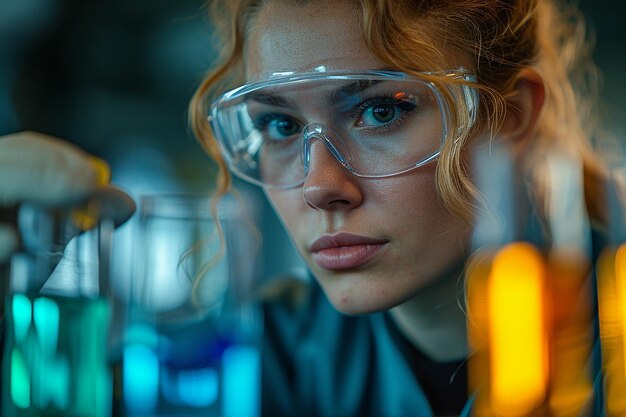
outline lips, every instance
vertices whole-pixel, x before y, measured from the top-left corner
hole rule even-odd
[[[358,267],[366,263],[380,251],[389,242],[386,240],[374,239],[362,236],[345,233],[341,233],[334,235],[324,235],[314,241],[310,248],[314,262],[321,268],[333,271],[347,270]]]

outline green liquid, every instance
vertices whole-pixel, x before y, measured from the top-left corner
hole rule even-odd
[[[105,417],[110,415],[112,385],[107,353],[107,338],[109,318],[108,302],[104,299],[70,298],[54,296],[34,296],[15,294],[9,301],[6,311],[6,340],[4,348],[2,370],[2,416],[7,417],[61,416],[66,417]]]

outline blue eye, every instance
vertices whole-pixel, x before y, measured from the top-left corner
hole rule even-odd
[[[291,118],[284,118],[280,119],[275,119],[270,122],[267,127],[269,135],[273,137],[281,136],[286,137],[292,136],[300,131],[300,125]]]
[[[295,119],[289,116],[277,114],[266,114],[257,118],[254,122],[255,127],[262,132],[266,140],[281,141],[296,136],[302,129],[302,125]]]
[[[362,123],[369,125],[375,124],[376,122],[381,123],[388,123],[392,121],[396,115],[396,110],[395,106],[387,104],[379,104],[369,108],[363,113],[362,118]]]
[[[417,105],[413,96],[398,93],[391,97],[379,97],[365,100],[355,107],[353,114],[357,126],[367,128],[391,128],[409,114],[414,111]]]

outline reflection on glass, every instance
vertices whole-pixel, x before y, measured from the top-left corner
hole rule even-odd
[[[492,352],[492,363],[491,374],[493,407],[504,415],[523,415],[533,410],[543,401],[546,391],[548,371],[547,342],[544,325],[543,290],[545,275],[542,257],[538,250],[529,244],[522,242],[517,242],[504,247],[494,259],[488,291],[489,297],[490,342]]]
[[[152,410],[156,407],[158,398],[159,363],[155,353],[151,349],[144,345],[137,343],[127,345],[124,351],[123,369],[124,389],[124,397],[126,400],[126,405],[130,411],[137,412],[144,412]]]
[[[241,417],[256,415],[256,408],[260,402],[259,394],[260,390],[260,381],[258,377],[260,373],[260,357],[258,349],[252,346],[242,344],[229,347],[224,353],[224,359],[223,363],[224,371],[224,416]]]

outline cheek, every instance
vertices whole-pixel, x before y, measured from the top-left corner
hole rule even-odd
[[[431,164],[416,171],[410,172],[404,175],[385,179],[372,193],[381,204],[388,206],[388,213],[395,217],[414,219],[428,217],[439,214],[448,213],[443,205],[438,193],[436,185],[435,173],[436,169],[435,165]]]
[[[388,233],[398,238],[402,243],[401,251],[405,255],[404,251],[424,254],[430,261],[434,261],[431,257],[443,257],[450,252],[456,252],[461,248],[466,246],[470,227],[461,219],[449,211],[441,199],[437,190],[434,165],[423,172],[417,172],[410,176],[402,177],[396,179],[388,185],[387,200],[381,204],[386,218],[391,220],[387,221]]]
[[[286,190],[266,190],[265,193],[268,200],[288,231],[293,235],[296,231],[296,225],[304,223],[303,213],[308,207],[305,203],[303,198],[302,189],[297,187],[298,188]]]

